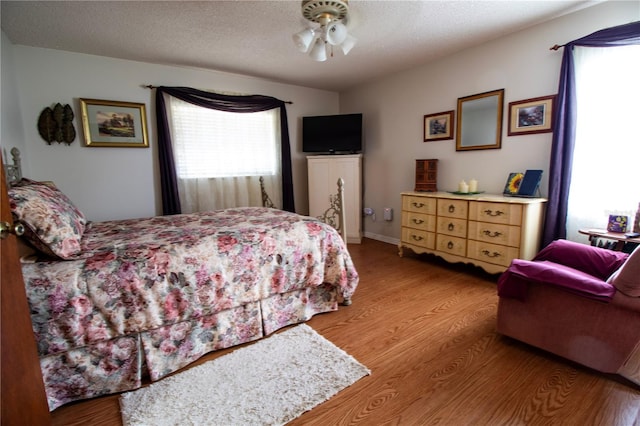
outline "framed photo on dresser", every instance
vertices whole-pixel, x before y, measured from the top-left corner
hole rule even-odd
[[[517,194],[521,183],[525,173],[519,172],[511,172],[508,177],[503,191],[504,195],[512,196]]]

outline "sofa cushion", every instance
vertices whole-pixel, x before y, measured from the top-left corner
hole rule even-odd
[[[616,289],[625,294],[632,297],[640,297],[640,245],[631,254],[625,263],[616,271],[615,271],[607,281],[613,285]]]
[[[548,261],[564,265],[583,272],[605,281],[617,270],[623,265],[629,255],[626,253],[614,251],[567,240],[555,240],[537,254],[533,260]]]
[[[531,282],[555,286],[591,299],[610,302],[616,290],[613,285],[582,271],[567,266],[549,261],[529,261],[515,258],[508,269],[500,278],[498,282],[498,295],[502,297],[509,297],[524,300],[526,296],[526,285]]]

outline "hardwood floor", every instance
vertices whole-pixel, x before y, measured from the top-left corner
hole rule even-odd
[[[349,248],[361,278],[351,306],[340,307],[339,311],[316,316],[308,322],[310,326],[370,368],[372,374],[360,380],[331,399],[293,421],[290,425],[436,425],[602,425],[613,426],[640,425],[640,388],[615,376],[601,374],[500,335],[495,330],[497,300],[495,276],[488,275],[472,267],[447,264],[434,258],[409,255],[399,258],[396,246],[367,239],[360,245],[350,245]],[[60,407],[52,413],[53,425],[121,425],[116,395]],[[203,362],[224,354],[226,350],[203,357]]]

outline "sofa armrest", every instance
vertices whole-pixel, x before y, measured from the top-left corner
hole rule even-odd
[[[566,240],[556,240],[543,249],[535,256],[534,261],[548,261],[560,264],[586,273],[602,280],[606,280],[617,270],[624,264],[629,255],[627,253],[619,252]]]
[[[500,277],[498,281],[498,296],[516,298],[522,301],[526,300],[526,289],[529,283],[536,283],[553,286],[591,299],[608,302],[612,299],[616,291],[613,285],[584,272],[568,266],[548,261],[529,261],[515,258],[508,269]]]

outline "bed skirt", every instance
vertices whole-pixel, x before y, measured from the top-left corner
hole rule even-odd
[[[195,319],[177,323],[132,335],[122,336],[65,352],[39,358],[50,411],[70,402],[136,389],[142,386],[143,377],[148,376],[151,381],[156,381],[190,364],[209,352],[257,340],[281,328],[306,321],[316,314],[338,310],[338,289],[330,285],[322,285],[274,295],[262,300]]]

